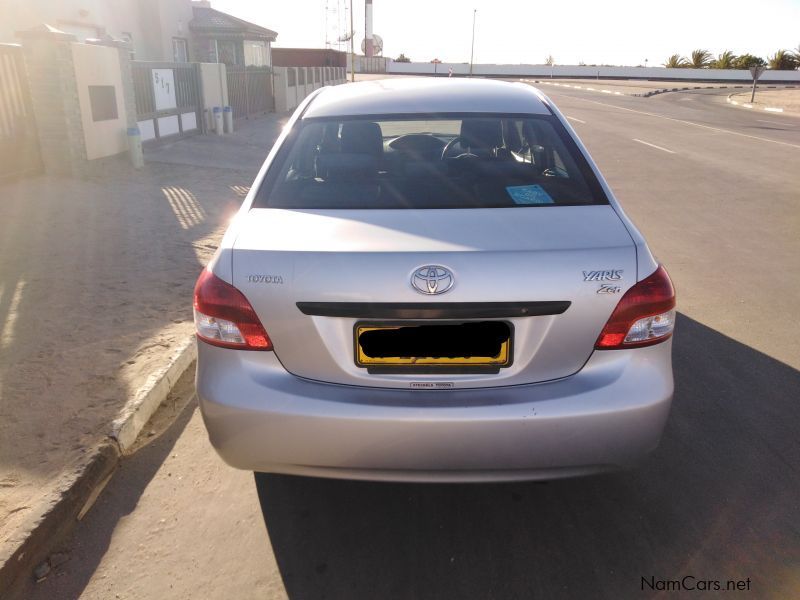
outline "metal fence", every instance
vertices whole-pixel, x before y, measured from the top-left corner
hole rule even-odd
[[[228,65],[226,69],[227,73],[228,97],[229,104],[233,110],[234,118],[244,117],[246,118],[274,110],[272,71],[270,67],[259,67],[236,65]]]
[[[202,117],[203,107],[199,67],[198,63],[171,63],[132,61],[132,71],[138,124],[144,141],[156,138],[202,132],[204,125]]]
[[[33,173],[41,171],[42,165],[39,150],[38,139],[34,117],[32,111],[28,83],[20,47],[12,44],[0,44],[0,180]]]

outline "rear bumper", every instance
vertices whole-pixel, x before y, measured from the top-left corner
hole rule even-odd
[[[657,446],[667,418],[673,392],[670,341],[647,348],[595,352],[581,371],[571,377],[547,383],[492,388],[439,391],[413,391],[333,385],[301,379],[287,372],[273,353],[256,353],[218,348],[199,341],[197,387],[202,412],[212,445],[229,465],[246,470],[341,478],[398,481],[492,481],[554,478],[599,472],[635,464]]]

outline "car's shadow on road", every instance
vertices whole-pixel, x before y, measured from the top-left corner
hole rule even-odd
[[[800,415],[800,372],[681,315],[674,347],[676,391],[673,409],[661,446],[643,466],[633,471],[589,478],[540,483],[477,485],[433,485],[383,484],[269,476],[260,491],[272,545],[290,598],[622,598],[651,596],[670,579],[697,586],[699,580],[745,580],[757,598],[788,597],[800,587],[800,532],[797,518],[800,513],[800,438],[797,426]]]
[[[72,557],[64,567],[40,583],[35,583],[33,578],[26,579],[10,598],[39,599],[69,599],[82,597],[89,583],[109,549],[117,526],[136,511],[142,495],[168,457],[194,414],[196,404],[194,400],[186,402],[185,398],[194,398],[193,368],[190,368],[175,385],[163,409],[162,422],[168,428],[148,443],[144,443],[132,456],[122,459],[117,471],[84,520],[76,525],[73,534],[53,549]],[[147,424],[156,428],[152,420]]]

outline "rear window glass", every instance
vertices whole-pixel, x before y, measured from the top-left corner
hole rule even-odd
[[[399,209],[535,207],[604,204],[607,200],[587,163],[561,124],[551,116],[503,115],[477,116],[431,115],[422,119],[418,115],[410,118],[399,117],[328,119],[309,119],[299,122],[278,155],[258,193],[254,206],[302,209]]]

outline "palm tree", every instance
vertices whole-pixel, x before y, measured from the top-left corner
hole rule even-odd
[[[766,66],[766,62],[763,58],[749,54],[746,54],[738,56],[734,59],[733,69],[748,69],[753,66]]]
[[[714,60],[712,54],[707,50],[699,49],[692,52],[691,57],[690,66],[693,68],[708,68],[712,64]]]
[[[711,68],[722,69],[734,69],[734,61],[736,60],[736,56],[731,50],[727,50],[719,55],[716,60],[711,66]]]
[[[796,62],[800,65],[800,45],[798,45],[792,52],[792,54]]]
[[[686,58],[682,57],[678,54],[674,54],[667,58],[663,66],[669,68],[685,68],[689,66],[689,63]]]
[[[768,65],[770,69],[777,70],[794,70],[797,66],[797,62],[792,52],[782,49],[777,51],[774,55],[768,58]]]

